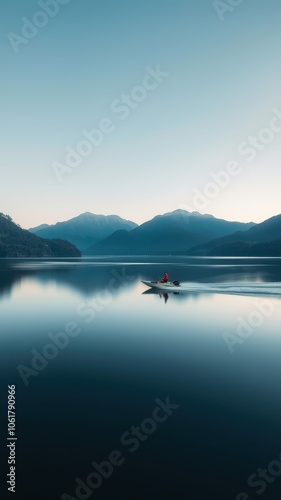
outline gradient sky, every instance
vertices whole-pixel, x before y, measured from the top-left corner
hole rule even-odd
[[[86,211],[105,214],[114,213],[140,223],[158,214],[181,208],[194,209],[194,188],[202,193],[210,179],[209,172],[223,170],[229,161],[237,160],[242,171],[199,211],[227,219],[258,222],[281,212],[280,181],[281,132],[275,133],[273,138],[251,163],[237,151],[238,145],[269,125],[275,107],[281,111],[281,64],[280,0],[245,0],[220,20],[211,0],[143,0],[137,3],[130,0],[70,0],[68,4],[60,6],[60,11],[25,44],[21,43],[16,54],[7,35],[11,32],[21,35],[24,17],[30,20],[41,8],[35,0],[11,0],[2,5],[0,27],[2,36],[1,53],[2,80],[1,103],[1,196],[0,211],[11,215],[15,221],[25,227],[65,220]],[[64,163],[67,146],[75,147],[83,138],[82,130],[97,128],[102,118],[111,118],[115,128],[73,172],[63,175],[63,182],[58,182],[51,163],[57,161]],[[169,74],[155,90],[149,91],[146,99],[123,121],[111,108],[112,102],[142,83],[148,65],[154,68],[157,64]]]

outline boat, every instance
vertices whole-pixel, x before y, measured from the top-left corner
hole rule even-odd
[[[171,288],[180,287],[180,283],[178,281],[170,282],[165,283],[160,281],[143,281],[145,280],[141,281],[146,285],[152,288],[160,289],[162,290]]]

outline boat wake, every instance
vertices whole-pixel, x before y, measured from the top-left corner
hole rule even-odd
[[[171,292],[197,293],[200,294],[204,293],[211,294],[224,294],[239,295],[264,296],[281,297],[281,282],[271,283],[258,283],[254,282],[250,283],[202,283],[198,283],[182,282],[178,288],[178,286],[169,287],[168,290],[165,286],[157,288],[162,291]]]

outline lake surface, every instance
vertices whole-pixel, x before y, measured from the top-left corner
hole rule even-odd
[[[57,260],[31,259],[0,259],[1,377],[1,488],[6,489],[7,384],[16,385],[17,491],[15,498],[44,500],[90,498],[125,500],[151,500],[189,498],[193,500],[259,498],[280,499],[281,481],[281,401],[281,259],[216,259],[173,257],[127,257],[121,258],[100,258]],[[170,278],[184,283],[184,292],[166,294],[150,291],[141,281],[157,279],[167,270]],[[229,289],[203,292],[214,284],[229,284]],[[188,290],[188,282],[200,284],[198,289]],[[261,468],[267,470],[266,478],[259,478]]]

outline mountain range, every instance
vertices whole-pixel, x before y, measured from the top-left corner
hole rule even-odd
[[[223,256],[281,256],[281,214],[270,218],[263,222],[252,227],[248,230],[244,231],[238,231],[226,236],[216,239],[214,239],[202,245],[196,246],[190,249],[189,254],[190,255]]]
[[[223,256],[281,256],[281,215],[275,216],[257,225],[253,222],[245,223],[229,221],[218,219],[211,215],[194,212],[190,213],[183,210],[176,210],[172,212],[157,216],[139,226],[132,221],[123,219],[115,215],[106,216],[102,215],[97,215],[87,212],[67,221],[52,225],[44,224],[26,231],[14,224],[9,216],[0,215],[0,257],[11,256],[43,256],[47,257],[56,256],[64,257],[81,255],[75,244],[82,250],[82,255],[168,255]]]
[[[107,216],[103,215],[97,215],[87,212],[76,217],[66,221],[57,223],[53,225],[43,224],[37,227],[30,228],[29,231],[43,238],[60,238],[69,241],[82,251],[99,242],[113,233],[118,230],[125,230],[129,231],[137,227],[137,224],[129,220],[126,220],[116,215],[111,215]]]
[[[254,225],[254,223],[229,222],[222,219],[217,219],[211,215],[202,215],[197,212],[190,213],[183,210],[177,210],[172,212],[157,216],[130,231],[121,230],[114,233],[100,242],[93,245],[83,252],[86,255],[144,255],[186,254],[189,249],[193,246],[206,243],[212,239],[221,237],[232,233],[238,230],[244,230],[248,229]]]

